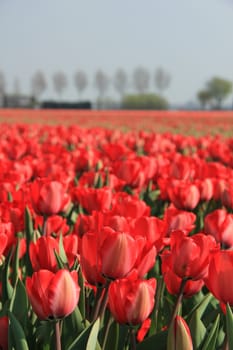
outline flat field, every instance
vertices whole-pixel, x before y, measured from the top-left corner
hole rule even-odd
[[[203,135],[213,135],[220,134],[230,138],[233,134],[233,111],[146,111],[102,110],[51,110],[11,109],[0,109],[0,123],[21,123],[58,125],[77,125],[84,128],[97,127],[104,127],[112,129],[129,130],[139,130],[152,131],[160,133],[166,132],[179,133],[186,135],[192,135],[196,136]]]

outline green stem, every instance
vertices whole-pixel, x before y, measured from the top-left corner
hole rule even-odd
[[[43,219],[42,234],[42,236],[45,236],[46,234],[46,230],[47,216],[45,215],[44,214]]]
[[[105,290],[103,290],[102,285],[101,287],[97,287],[97,290],[95,300],[94,306],[91,319],[93,320],[91,321],[95,321],[98,317],[101,305],[101,304],[103,297],[103,293],[105,293]]]
[[[160,303],[161,299],[164,289],[164,282],[162,277],[158,279],[158,281],[156,293],[155,307],[154,316],[154,326],[153,333],[157,333],[158,329],[158,318]]]
[[[62,350],[61,345],[60,329],[60,325],[58,320],[55,324],[55,330],[56,346],[56,350]]]
[[[108,301],[108,292],[111,281],[112,280],[107,280],[106,287],[105,285],[105,290],[102,300],[99,312],[100,319],[102,320],[104,315],[105,311]]]
[[[132,328],[130,330],[130,350],[136,350],[136,343],[135,330],[136,329]]]
[[[169,326],[170,327],[174,321],[179,309],[183,296],[184,289],[186,284],[187,279],[183,279],[181,283],[179,292],[173,311],[172,316],[170,321]]]
[[[228,340],[226,335],[223,343],[223,346],[222,350],[229,350],[228,341]]]
[[[111,325],[113,321],[113,319],[111,315],[109,315],[109,316],[106,327],[105,326],[104,337],[103,344],[102,346],[102,350],[105,350],[106,345],[107,341],[110,328]]]

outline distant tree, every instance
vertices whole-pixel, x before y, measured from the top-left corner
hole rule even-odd
[[[150,75],[146,68],[140,67],[139,67],[135,69],[133,73],[133,85],[136,91],[141,94],[146,92],[148,90],[150,81]]]
[[[223,100],[231,93],[232,89],[232,82],[219,77],[213,77],[212,79],[207,82],[207,88],[206,88],[212,98],[216,102],[215,107],[220,109],[222,105]]]
[[[146,93],[143,94],[129,95],[124,96],[122,103],[122,107],[125,109],[140,110],[161,110],[168,109],[169,105],[167,100],[161,96],[156,94]]]
[[[128,83],[127,75],[125,71],[123,69],[119,68],[116,72],[113,80],[113,84],[115,89],[120,95],[121,99],[125,93]]]
[[[206,109],[207,104],[211,102],[212,97],[209,91],[207,90],[201,90],[197,93],[197,97],[200,103],[202,109]]]
[[[60,99],[62,95],[64,90],[67,86],[67,82],[68,83],[66,75],[63,72],[59,71],[60,72],[56,72],[53,76],[53,83],[55,92],[59,95]]]
[[[17,78],[14,78],[13,85],[13,93],[15,96],[19,96],[21,93],[20,81],[19,78],[15,77]]]
[[[102,70],[98,70],[95,75],[94,80],[94,84],[98,92],[98,97],[97,101],[98,107],[103,107],[103,103],[104,97],[109,86],[110,81],[108,77]]]
[[[77,71],[74,75],[74,83],[77,90],[80,96],[83,91],[84,91],[88,84],[88,81],[87,76],[85,72],[80,70],[81,71]]]
[[[6,82],[4,73],[1,71],[0,72],[0,96],[4,96],[6,92]]]
[[[39,70],[32,76],[31,83],[31,91],[34,98],[38,99],[41,95],[46,90],[47,86],[47,84],[45,76],[43,72]]]
[[[162,94],[164,90],[165,90],[169,87],[171,80],[171,75],[167,72],[161,67],[160,67],[156,69],[154,77],[154,81],[155,85],[161,94]]]

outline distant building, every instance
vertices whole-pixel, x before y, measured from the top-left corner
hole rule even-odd
[[[33,108],[34,106],[35,101],[33,97],[32,96],[22,95],[14,95],[16,94],[9,95],[9,94],[2,97],[0,97],[0,106],[4,108]]]

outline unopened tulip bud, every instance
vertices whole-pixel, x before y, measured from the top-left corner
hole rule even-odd
[[[174,321],[171,325],[169,329],[168,336],[167,350],[193,350],[193,347],[192,340],[189,328],[187,324],[184,319],[180,316],[176,316],[175,320]]]

